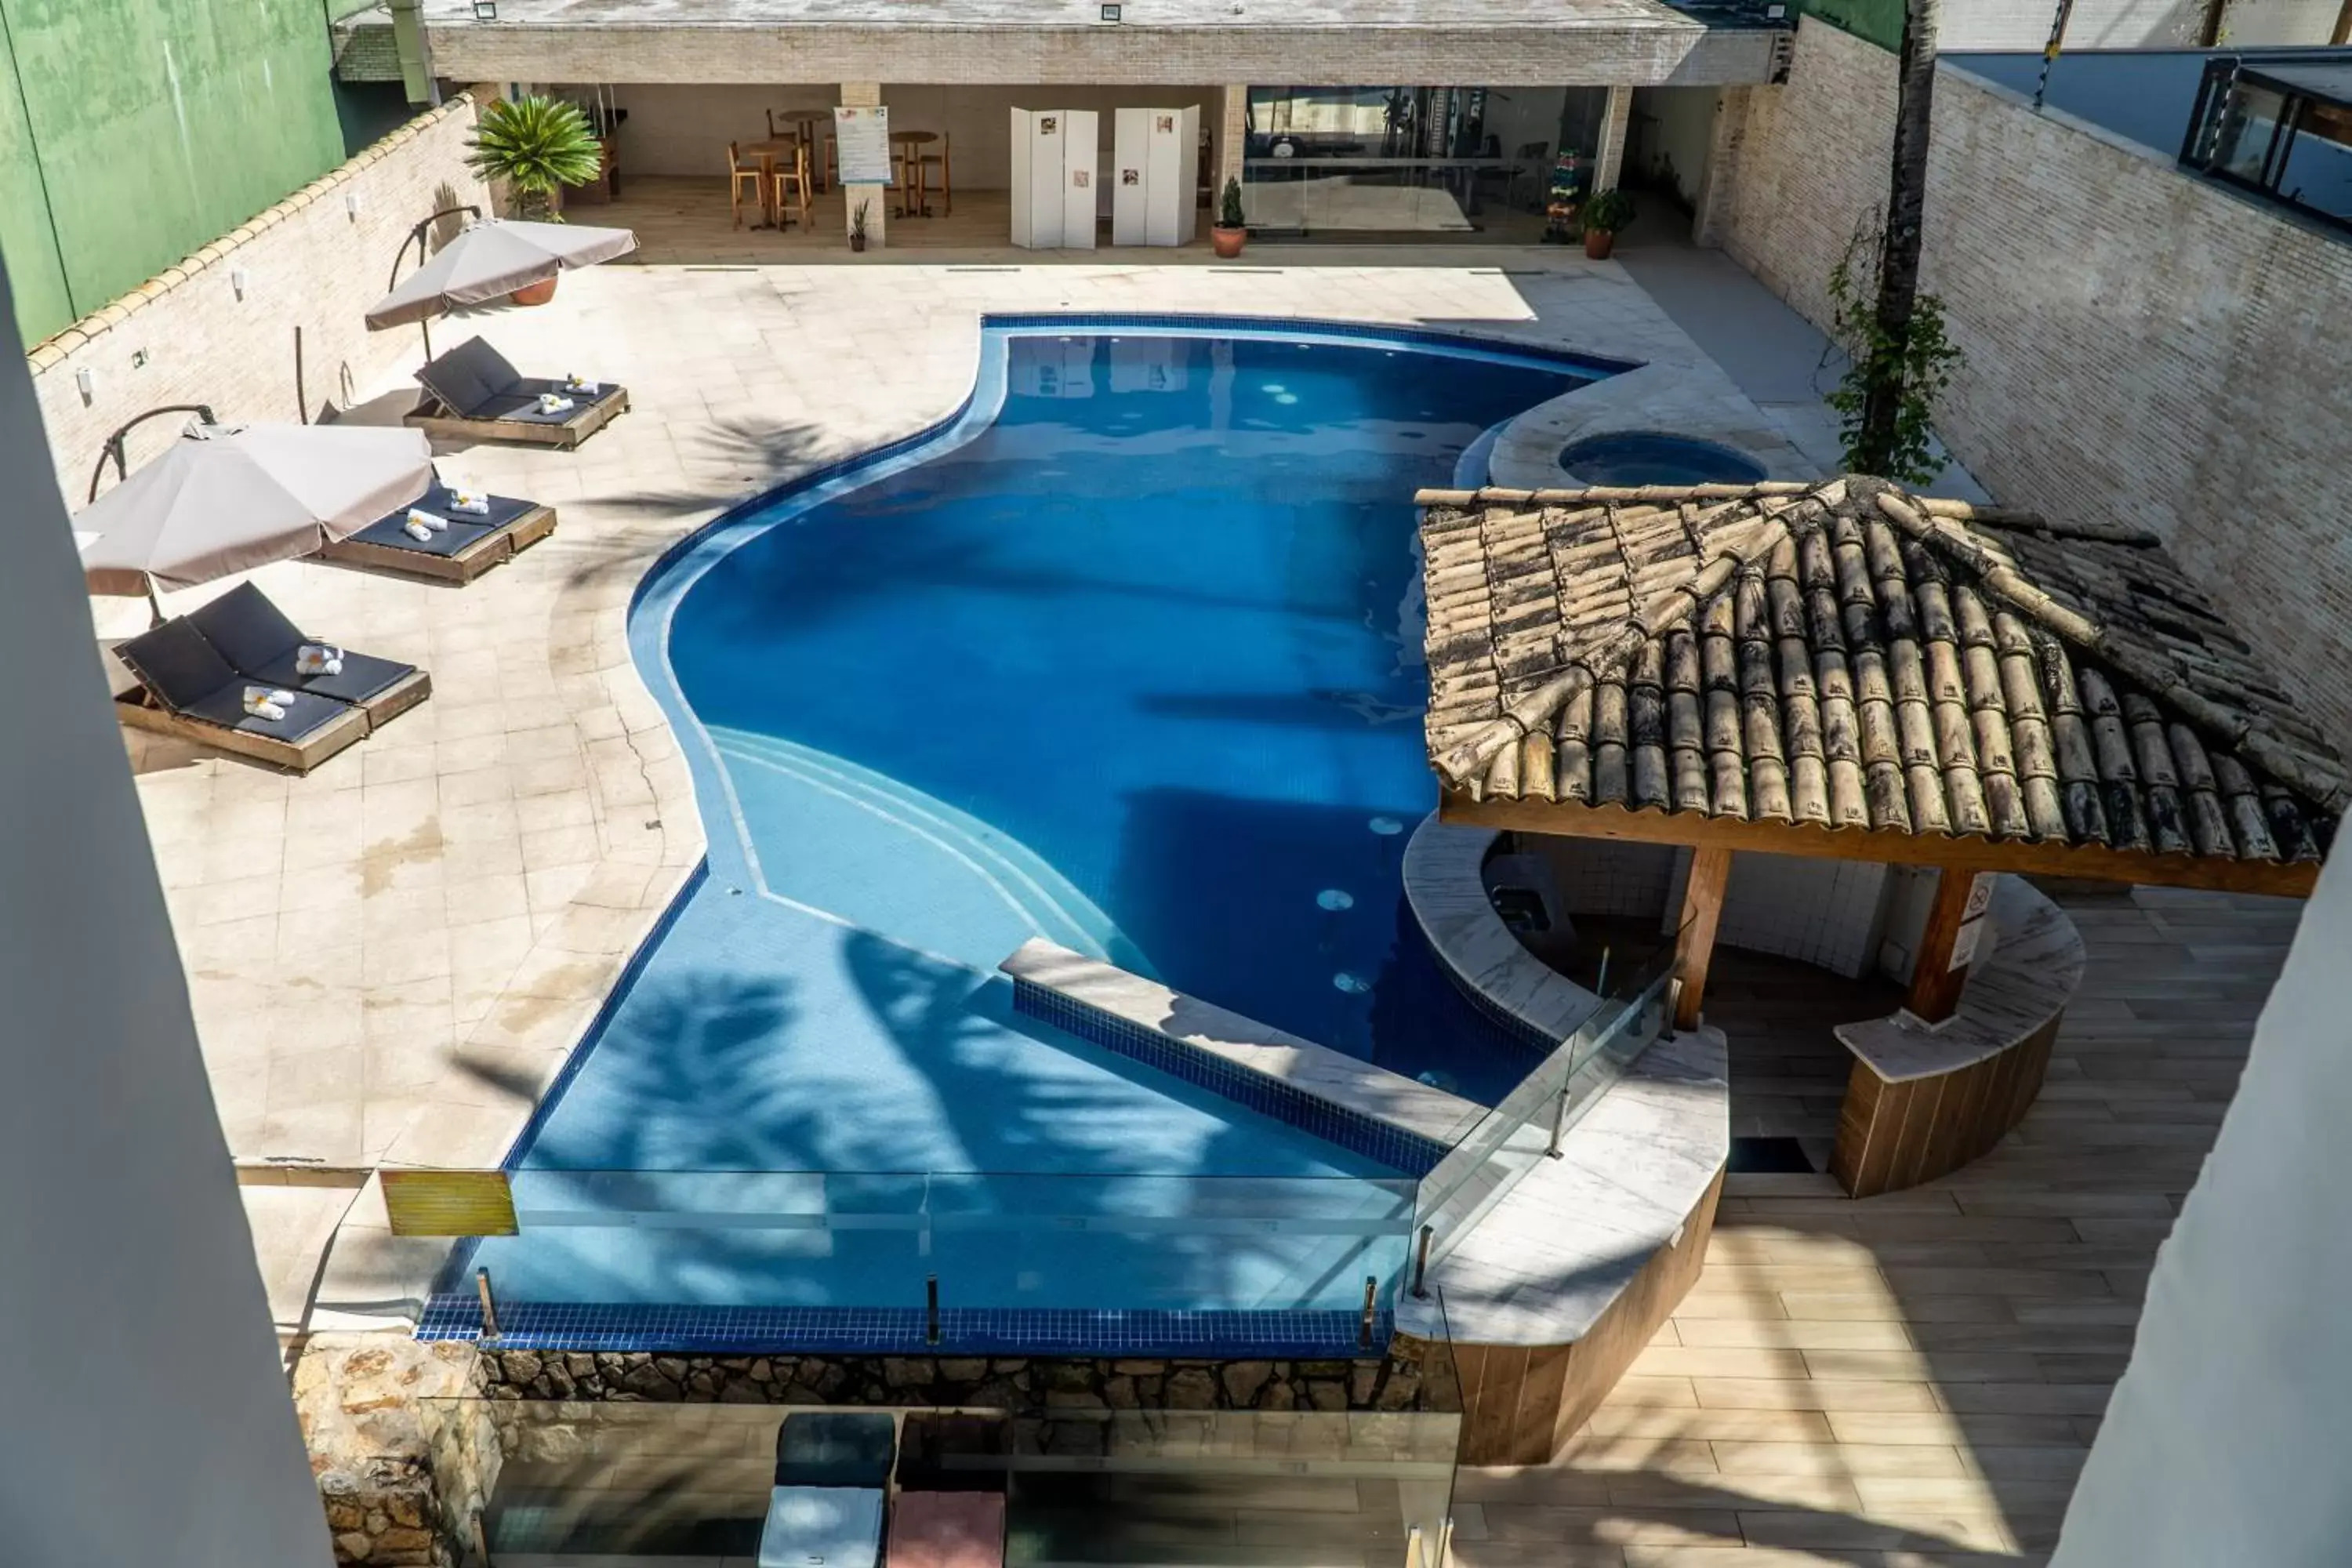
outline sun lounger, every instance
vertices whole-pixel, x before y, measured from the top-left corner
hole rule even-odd
[[[963,1412],[914,1411],[905,1416],[896,1472],[899,1489],[932,1492],[1004,1491],[1007,1482],[1011,1434],[1009,1422],[1002,1416]]]
[[[257,587],[247,582],[184,617],[239,675],[253,683],[311,694],[356,707],[368,716],[371,731],[425,700],[431,692],[430,676],[414,666],[343,649],[337,674],[302,675],[298,668],[298,649],[320,639],[307,637]]]
[[[317,559],[341,565],[384,570],[462,584],[554,532],[558,516],[552,508],[522,499],[489,496],[488,515],[467,514],[452,510],[448,488],[436,479],[424,498],[317,552]],[[421,542],[410,536],[404,527],[410,510],[422,510],[445,519],[450,526]]]
[[[461,440],[499,440],[572,447],[628,407],[626,389],[604,383],[594,395],[569,390],[562,382],[523,376],[487,342],[478,336],[436,358],[415,373],[426,394],[425,404],[405,421],[433,437]],[[573,406],[558,413],[541,412],[538,399],[550,392],[569,399]]]
[[[879,1489],[838,1487],[780,1486],[772,1489],[756,1560],[761,1568],[804,1568],[810,1564],[823,1564],[824,1568],[879,1568],[886,1504],[885,1493]]]
[[[785,1417],[777,1437],[774,1485],[781,1487],[818,1487],[887,1488],[892,1474],[895,1447],[895,1417],[884,1412],[807,1412]]]
[[[282,719],[265,719],[246,711],[243,696],[247,687],[281,685],[240,675],[184,616],[116,646],[114,655],[140,683],[139,689],[117,699],[117,714],[127,726],[197,742],[302,773],[365,736],[372,727],[367,714],[355,706],[291,686]]]
[[[1005,1498],[1000,1491],[906,1491],[899,1492],[889,1522],[887,1568],[1001,1568],[1004,1561]]]
[[[895,1455],[896,1418],[885,1412],[809,1412],[787,1415],[778,1431],[774,1483],[757,1558],[761,1568],[799,1568],[818,1562],[829,1568],[879,1568],[887,1496]]]

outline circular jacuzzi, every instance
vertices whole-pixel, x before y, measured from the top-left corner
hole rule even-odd
[[[1587,484],[1610,486],[1684,485],[1708,483],[1753,483],[1767,478],[1764,467],[1731,447],[1704,439],[1662,432],[1625,431],[1591,436],[1571,443],[1559,452],[1559,467]]]

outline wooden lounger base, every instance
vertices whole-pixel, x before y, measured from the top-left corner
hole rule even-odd
[[[191,720],[149,703],[142,690],[116,700],[115,708],[121,721],[128,727],[227,752],[296,773],[306,773],[318,764],[366,737],[373,727],[369,714],[361,708],[350,708],[296,743]],[[422,700],[430,686],[422,670],[413,679],[426,683],[407,702],[408,707]],[[405,679],[393,690],[398,692],[411,684]]]
[[[554,532],[558,515],[552,507],[540,506],[450,555],[442,555],[381,545],[351,539],[328,543],[315,553],[315,559],[339,565],[423,578],[463,585]]]
[[[408,414],[404,423],[425,432],[431,438],[459,442],[491,441],[547,446],[563,449],[573,448],[629,407],[628,394],[624,390],[614,396],[597,401],[562,423],[509,419],[471,419],[446,415],[422,412]]]
[[[419,668],[404,677],[388,689],[357,706],[369,721],[369,733],[373,732],[393,719],[421,704],[432,694],[430,672]]]

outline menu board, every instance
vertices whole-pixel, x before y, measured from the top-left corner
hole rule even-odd
[[[840,182],[845,184],[888,185],[893,184],[887,106],[835,107],[835,129]]]

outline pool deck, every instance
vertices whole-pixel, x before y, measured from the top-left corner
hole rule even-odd
[[[944,268],[604,268],[569,276],[552,306],[488,313],[471,322],[522,364],[589,372],[629,385],[634,409],[575,453],[477,446],[443,459],[451,478],[555,504],[562,517],[554,537],[461,591],[298,562],[255,574],[300,624],[433,671],[435,698],[299,781],[145,735],[129,739],[224,1123],[237,1158],[365,1168],[382,1162],[485,1165],[500,1155],[636,944],[703,851],[703,836],[677,742],[627,657],[625,619],[631,591],[662,550],[728,507],[803,471],[935,423],[969,391],[982,310],[1199,311],[1422,324],[1675,365],[1731,419],[1752,423],[1756,409],[1620,268],[1551,248],[1430,266],[1430,252],[1305,254],[1264,247],[1253,270],[1101,264],[971,271]],[[135,629],[139,607],[103,600],[101,630]]]
[[[555,304],[475,323],[520,363],[625,380],[634,411],[573,454],[481,447],[446,458],[446,473],[559,505],[556,536],[461,592],[297,563],[257,574],[299,620],[362,647],[430,665],[436,698],[301,781],[133,736],[142,804],[181,939],[215,1093],[236,1155],[364,1168],[388,1158],[485,1163],[499,1154],[703,842],[675,744],[627,659],[623,622],[631,589],[660,550],[724,508],[812,466],[923,426],[964,395],[982,309],[1291,312],[1449,327],[1690,366],[1815,454],[1834,422],[1801,395],[1820,340],[1719,254],[1624,249],[1622,267],[1554,251],[1251,249],[1245,269],[1105,264],[946,268],[607,268],[568,278]],[[2066,903],[2086,939],[2089,966],[2034,1111],[1986,1162],[1928,1187],[1855,1205],[1823,1176],[1731,1176],[1699,1283],[1563,1460],[1538,1470],[1465,1472],[1455,1559],[1465,1568],[1776,1568],[2040,1561],[2131,1342],[2148,1266],[2210,1145],[2300,907],[2277,901],[2148,890]],[[351,1190],[247,1188],[282,1326],[320,1325],[319,1253]],[[362,1192],[332,1258],[335,1305],[352,1310],[396,1294],[419,1258],[380,1233],[381,1204]],[[138,630],[136,607],[100,600],[101,630]]]

